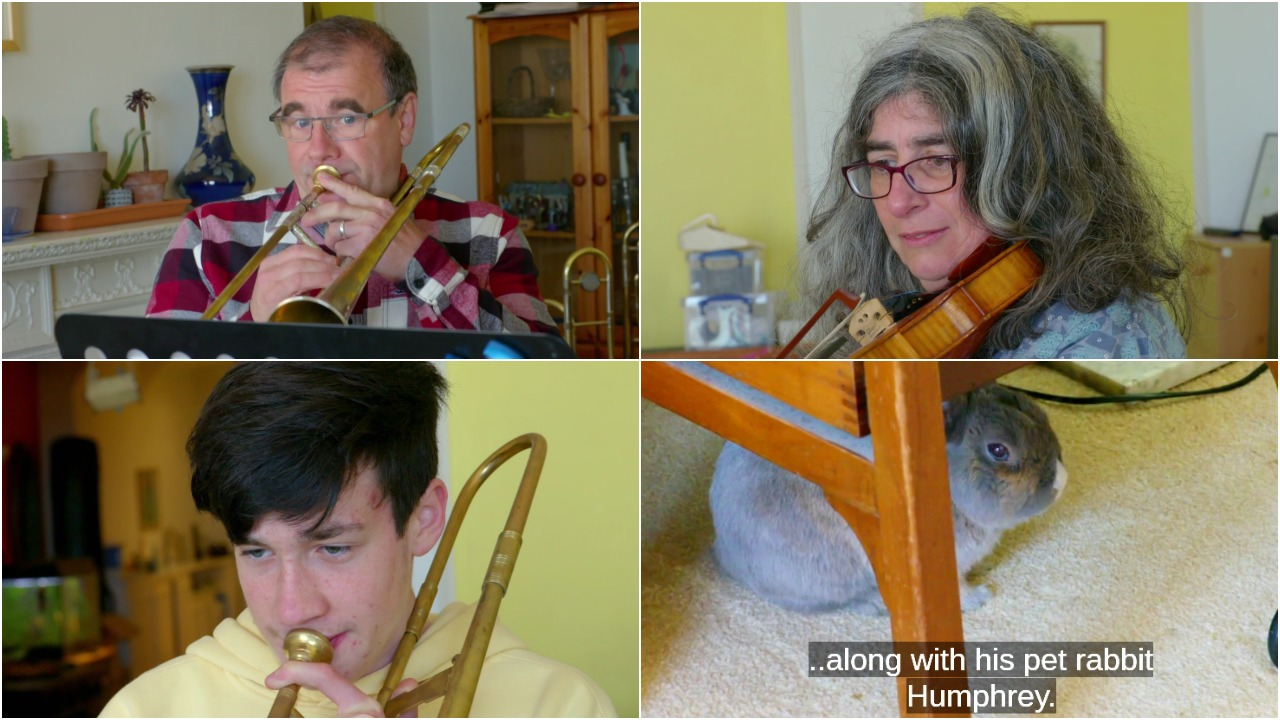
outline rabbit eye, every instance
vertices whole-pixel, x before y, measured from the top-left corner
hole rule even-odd
[[[989,443],[987,446],[987,450],[991,457],[998,461],[1004,461],[1008,460],[1010,454],[1008,449],[1003,443]]]

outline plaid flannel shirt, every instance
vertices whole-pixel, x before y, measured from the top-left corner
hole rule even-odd
[[[384,327],[419,327],[464,330],[559,333],[538,291],[536,270],[529,247],[514,218],[491,204],[464,201],[434,193],[426,195],[413,214],[428,236],[406,268],[406,281],[393,283],[374,273],[352,312],[350,324]],[[197,319],[299,202],[299,196],[292,182],[288,187],[263,191],[234,200],[203,205],[186,214],[162,260],[146,312],[147,316]],[[219,320],[253,320],[248,312],[256,275],[250,279],[221,310]],[[276,252],[297,241],[286,234]]]

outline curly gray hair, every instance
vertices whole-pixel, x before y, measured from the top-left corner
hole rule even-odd
[[[1039,313],[1061,298],[1079,312],[1093,312],[1125,296],[1154,295],[1164,300],[1180,329],[1186,327],[1187,299],[1179,279],[1187,266],[1181,232],[1149,179],[1075,66],[1047,41],[1025,27],[978,7],[959,17],[939,17],[913,23],[880,43],[870,54],[834,144],[831,169],[813,209],[796,265],[799,313],[808,318],[837,288],[878,296],[920,287],[890,245],[871,202],[852,195],[839,168],[865,157],[874,111],[888,100],[917,92],[941,119],[944,135],[964,163],[963,199],[994,236],[1008,240],[1027,239],[1044,264],[1044,275],[1034,288],[996,322],[984,346],[985,353],[1016,347],[1031,332]],[[833,310],[818,324],[812,337],[821,337],[833,328],[839,314]]]

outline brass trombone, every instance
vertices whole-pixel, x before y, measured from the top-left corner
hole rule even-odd
[[[608,358],[614,358],[613,345],[612,265],[607,254],[597,248],[587,247],[573,252],[566,260],[563,271],[564,311],[564,333],[567,344],[576,352],[576,327],[603,325],[607,326],[607,335],[604,335]],[[570,278],[574,266],[580,258],[587,255],[597,255],[604,266],[603,284],[605,288],[606,316],[604,320],[585,321],[579,322],[574,319],[574,297],[571,286],[576,285],[589,292],[596,292],[600,287],[602,277],[593,271],[582,272],[577,278]]]
[[[295,322],[345,324],[368,279],[395,237],[470,130],[469,123],[462,123],[427,152],[391,198],[397,210],[361,254],[344,265],[342,274],[317,297],[299,296],[287,299],[278,305],[268,320],[272,322]],[[317,182],[320,172],[326,172],[338,178],[338,172],[330,166],[319,166],[312,176],[313,189],[288,216],[202,315],[202,319],[212,319],[258,268],[287,232],[292,232],[305,243],[317,247],[296,225],[303,214],[314,207],[319,196],[325,190]]]
[[[624,232],[621,244],[622,281],[624,336],[624,358],[639,357],[633,354],[633,346],[639,343],[632,326],[633,317],[638,318],[638,288],[640,276],[637,267],[635,272],[631,272],[629,260],[633,248],[639,256],[639,239],[632,245],[631,240],[632,236],[638,233],[640,222],[634,222]]]
[[[444,696],[438,717],[465,717],[469,713],[501,602],[506,593],[522,541],[522,534],[546,456],[546,441],[540,434],[528,433],[508,442],[488,457],[462,487],[457,497],[428,574],[419,591],[404,634],[389,665],[385,682],[376,699],[388,717],[396,717],[407,710]],[[503,530],[500,534],[481,588],[481,595],[461,650],[450,667],[423,681],[415,688],[392,699],[391,694],[402,679],[407,664],[424,628],[446,564],[472,498],[481,485],[505,462],[526,448],[530,451],[516,495]],[[280,690],[270,717],[287,717],[292,711],[297,686],[289,686]],[[285,696],[292,689],[293,696]]]
[[[241,270],[237,273],[209,307],[203,313],[201,319],[208,320],[214,319],[222,308],[257,270],[259,266],[272,252],[287,232],[291,232],[303,243],[317,249],[320,247],[298,227],[297,223],[305,213],[315,207],[318,198],[325,190],[317,181],[322,172],[340,178],[339,172],[330,165],[319,165],[312,175],[312,189],[285,218],[273,233],[255,253]]]

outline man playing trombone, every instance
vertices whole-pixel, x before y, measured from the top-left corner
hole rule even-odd
[[[265,321],[283,300],[330,286],[339,275],[339,259],[356,257],[381,230],[396,209],[389,199],[407,175],[401,153],[413,138],[417,116],[417,82],[411,59],[397,40],[378,24],[346,16],[317,21],[302,32],[280,56],[273,78],[275,98],[281,105],[270,117],[285,144],[294,181],[291,185],[197,208],[186,216],[163,258],[147,310],[148,317],[199,318],[314,185],[321,185],[316,205],[297,224],[319,244],[281,243],[217,314],[218,319]],[[352,310],[350,323],[386,327],[419,327],[464,330],[558,333],[537,288],[537,270],[517,219],[491,205],[428,194],[401,227]],[[332,166],[339,178],[315,170],[322,165]]]
[[[280,688],[301,684],[296,709],[304,716],[382,715],[382,706],[371,697],[381,688],[415,602],[411,579],[413,558],[431,551],[444,532],[448,490],[437,476],[437,420],[446,390],[445,381],[431,363],[249,363],[236,366],[219,382],[205,404],[186,445],[192,468],[191,492],[198,508],[215,514],[228,532],[248,609],[189,646],[187,653],[141,675],[116,695],[104,709],[103,716],[265,716]],[[511,632],[497,624],[485,656],[470,713],[480,716],[611,716],[614,711],[607,695],[581,671],[527,651]],[[454,603],[429,620],[408,657],[397,696],[450,665],[468,631],[474,607]],[[282,644],[289,631],[305,627],[324,635],[333,647],[331,663],[285,662]],[[440,700],[422,707],[432,715]]]

